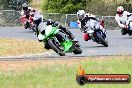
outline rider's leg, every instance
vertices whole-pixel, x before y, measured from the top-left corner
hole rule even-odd
[[[56,35],[55,33],[56,38],[61,42],[63,42],[66,38],[67,36],[63,33],[59,31],[58,31]]]
[[[59,29],[60,29],[64,31],[70,38],[71,39],[73,40],[74,38],[73,34],[66,28],[61,26],[60,24]]]

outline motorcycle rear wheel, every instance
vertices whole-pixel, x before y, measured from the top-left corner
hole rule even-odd
[[[72,46],[74,50],[73,51],[74,54],[81,54],[82,53],[82,49],[79,49],[81,48],[76,46],[76,45],[74,45]]]

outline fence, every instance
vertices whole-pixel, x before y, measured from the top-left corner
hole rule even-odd
[[[19,11],[5,10],[1,10],[0,13],[0,26],[20,26],[21,25],[20,20],[20,12]]]
[[[19,11],[5,10],[1,10],[0,13],[0,26],[21,26],[20,19],[20,13]],[[44,13],[43,15],[45,19],[54,19],[52,20],[57,21],[64,26],[69,27],[70,27],[70,23],[72,22],[76,22],[77,21],[77,17],[76,14],[65,14],[51,13],[46,14]],[[105,28],[108,29],[113,29],[118,28],[118,26],[116,22],[115,21],[115,17],[113,16],[97,16],[97,18],[103,19],[105,22]]]
[[[119,27],[116,21],[115,20],[115,16],[101,16],[101,19],[103,19],[105,23],[105,28],[108,29],[112,30],[119,29]]]

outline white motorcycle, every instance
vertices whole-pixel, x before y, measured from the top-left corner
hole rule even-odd
[[[83,37],[85,41],[87,41],[91,39],[95,42],[99,44],[101,44],[105,46],[106,47],[108,47],[108,42],[106,38],[106,30],[102,27],[104,26],[101,26],[100,24],[96,26],[99,26],[94,28],[88,27],[87,26],[86,33],[84,33]]]
[[[126,23],[128,25],[128,29],[132,31],[132,14],[128,19]]]

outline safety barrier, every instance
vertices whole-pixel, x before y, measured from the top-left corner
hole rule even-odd
[[[67,27],[72,28],[78,29],[77,22],[77,18],[76,14],[67,14],[51,13],[43,13],[44,18],[47,19],[51,19],[55,21],[57,21],[62,25]],[[20,11],[10,10],[1,10],[0,13],[0,26],[21,26],[20,17]],[[118,29],[118,26],[115,20],[115,17],[113,16],[96,16],[97,20],[99,17],[99,19],[103,19],[105,23],[105,28],[108,29],[112,29],[110,30],[117,29]]]

